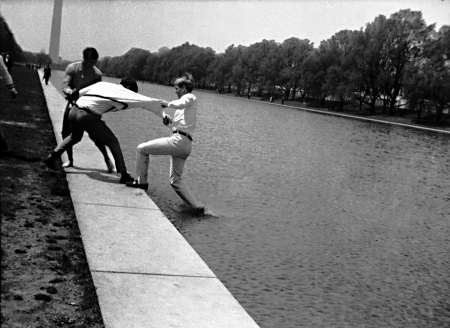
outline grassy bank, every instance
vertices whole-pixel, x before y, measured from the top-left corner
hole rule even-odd
[[[40,160],[55,147],[56,142],[37,72],[21,66],[14,66],[11,73],[20,96],[16,99],[12,99],[4,85],[0,94],[1,124],[5,138],[10,147],[10,151],[0,153],[0,171],[1,265],[1,327],[104,327],[102,320],[96,295],[83,247],[64,171],[60,167],[55,171],[49,171]]]

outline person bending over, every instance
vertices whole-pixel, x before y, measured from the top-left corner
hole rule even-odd
[[[121,174],[120,183],[125,183],[134,179],[127,172],[120,144],[117,138],[101,118],[103,114],[110,112],[114,112],[131,108],[142,108],[150,111],[162,118],[167,117],[160,105],[161,100],[151,98],[138,94],[138,87],[136,81],[130,78],[123,78],[119,84],[115,84],[107,82],[99,82],[83,89],[78,92],[72,93],[70,99],[73,104],[70,109],[68,117],[71,127],[71,134],[62,141],[44,162],[50,169],[54,169],[55,159],[81,140],[85,130],[93,138],[105,145],[109,147],[116,163],[117,172]]]

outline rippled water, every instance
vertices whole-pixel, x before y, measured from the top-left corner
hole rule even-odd
[[[192,153],[185,168],[185,178],[199,199],[206,203],[215,216],[198,216],[186,207],[170,187],[168,179],[169,157],[151,157],[149,195],[261,327],[440,327],[450,322],[450,266],[448,258],[450,251],[450,158],[449,135],[445,135],[306,112],[300,110],[196,91],[200,103],[198,126]],[[136,144],[168,134],[168,130],[155,115],[141,110],[128,110],[120,113],[106,114],[105,119],[120,139],[130,173],[133,173]],[[176,99],[172,88],[139,83],[140,92],[156,98]]]

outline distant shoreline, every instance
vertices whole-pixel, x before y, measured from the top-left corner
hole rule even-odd
[[[417,111],[405,110],[403,117],[399,116],[392,116],[380,113],[370,114],[364,109],[360,111],[353,108],[359,106],[358,104],[345,105],[343,109],[331,111],[328,109],[332,103],[327,101],[324,106],[321,106],[319,101],[304,104],[299,100],[285,100],[283,105],[278,97],[272,104],[267,97],[263,97],[251,96],[250,100],[246,95],[238,95],[234,93],[217,93],[216,91],[205,89],[194,89],[194,93],[199,92],[211,93],[222,96],[238,98],[244,101],[256,101],[277,106],[284,106],[292,108],[304,110],[318,114],[331,115],[354,119],[362,120],[379,124],[393,124],[404,127],[419,129],[426,131],[448,134],[450,134],[450,114],[445,114],[441,123],[436,122],[435,118],[424,115],[421,120],[424,124],[419,124],[414,122],[417,118]],[[157,83],[141,80],[137,80],[138,84],[146,84],[163,85]],[[104,75],[105,77],[116,78],[111,76]]]
[[[328,115],[332,115],[354,119],[369,121],[375,123],[390,124],[394,124],[405,127],[420,129],[427,131],[450,134],[450,123],[448,120],[443,122],[441,127],[430,127],[412,122],[416,119],[417,113],[413,111],[405,111],[404,117],[394,116],[390,116],[386,114],[382,114],[378,113],[369,115],[364,111],[359,112],[355,110],[344,107],[344,109],[332,111],[328,110],[327,107],[308,107],[310,104],[304,104],[299,101],[293,100],[288,100],[281,104],[281,100],[278,99],[272,104],[267,97],[260,97],[252,96],[250,100],[279,106],[284,106],[292,108],[305,110],[311,112]],[[219,94],[211,90],[195,89],[194,92],[201,92],[214,93],[222,96],[242,98],[242,100],[248,100],[246,95],[236,95],[232,93],[221,93]],[[436,124],[437,122],[425,118],[424,116],[423,121],[432,124]],[[150,82],[145,81],[145,83],[155,84]]]

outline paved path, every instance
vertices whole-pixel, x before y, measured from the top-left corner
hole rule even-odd
[[[224,327],[257,328],[258,326],[159,209],[143,190],[128,188],[118,183],[119,179],[118,174],[107,173],[101,154],[87,136],[73,150],[79,167],[66,169],[66,175],[89,266],[97,293],[103,320],[107,328],[184,327],[200,328],[205,327],[219,328]],[[45,95],[57,142],[61,142],[62,113],[66,102],[52,84],[46,85],[43,82],[42,87]],[[68,160],[64,153],[63,160]],[[43,73],[39,72],[41,81]]]

